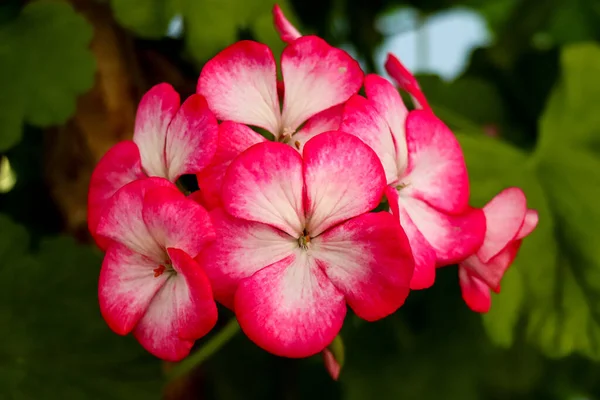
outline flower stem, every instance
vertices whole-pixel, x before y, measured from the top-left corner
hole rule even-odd
[[[232,318],[218,333],[213,336],[197,350],[172,368],[168,375],[168,380],[172,380],[180,377],[188,373],[198,366],[215,353],[240,331],[239,325],[236,319]]]

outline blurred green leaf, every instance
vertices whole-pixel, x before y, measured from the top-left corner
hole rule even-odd
[[[1,253],[0,270],[3,278],[0,284],[0,329],[4,342],[0,349],[0,398],[20,399],[106,399],[159,398],[161,385],[160,363],[150,356],[130,337],[124,338],[111,332],[100,316],[97,303],[97,278],[101,260],[101,254],[90,247],[78,245],[70,238],[60,237],[43,240],[36,254],[25,254],[27,232],[4,216],[0,216]],[[6,257],[7,248],[13,256]]]
[[[0,63],[3,69],[0,79],[0,144],[0,151],[10,148],[20,140],[23,122],[43,127],[63,122],[74,113],[77,95],[81,94],[92,86],[94,77],[94,59],[88,48],[92,35],[91,26],[66,3],[40,1],[28,4],[16,19],[0,27]]]
[[[528,311],[543,307],[553,293],[553,288],[556,283],[557,243],[554,232],[554,218],[544,191],[527,154],[516,148],[500,140],[484,136],[466,135],[458,135],[464,153],[470,176],[471,186],[471,201],[473,205],[481,207],[502,190],[512,186],[520,187],[526,194],[529,207],[537,210],[539,214],[539,223],[534,232],[524,240],[518,255],[502,283],[502,293],[493,296],[491,311],[484,316],[484,324],[491,339],[496,343],[505,347],[510,346],[514,339],[514,329],[520,317]]]
[[[561,244],[561,256],[552,295],[547,298],[546,307],[541,307],[532,316],[532,320],[528,332],[546,353],[552,356],[562,356],[577,352],[595,359],[600,360],[600,230],[600,209],[597,204],[600,193],[600,160],[588,153],[566,148],[558,149],[544,153],[538,164],[538,173],[551,202],[551,207],[556,219],[556,232]]]
[[[460,123],[456,124],[449,118],[443,117],[451,112],[472,123],[482,126],[486,124],[498,124],[505,119],[502,100],[495,88],[491,84],[480,78],[463,77],[451,82],[444,82],[436,75],[418,75],[417,78],[422,89],[430,101],[435,112],[448,123],[456,128],[463,128]]]
[[[177,0],[111,0],[111,4],[116,20],[122,25],[142,37],[149,38],[161,38],[167,33],[167,29],[171,20],[174,16],[177,10]]]
[[[296,21],[287,0],[205,0],[201,1],[193,0],[111,0],[112,7],[119,22],[139,36],[149,38],[160,38],[166,36],[169,23],[175,15],[181,14],[184,22],[184,35],[187,49],[194,59],[200,62],[204,62],[224,48],[238,41],[241,31],[247,31],[257,40],[270,46],[275,55],[279,54],[284,46],[273,26],[273,19],[271,11],[274,4],[278,3],[292,23]]]
[[[565,47],[561,55],[562,77],[559,83],[555,86],[539,124],[540,134],[540,140],[538,152],[553,151],[549,148],[577,147],[582,148],[591,147],[596,150],[600,151],[600,113],[596,112],[597,105],[600,104],[600,45],[593,43],[583,43]]]

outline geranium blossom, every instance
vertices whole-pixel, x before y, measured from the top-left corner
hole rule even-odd
[[[241,41],[229,47],[205,64],[198,82],[197,92],[206,97],[211,109],[219,119],[224,121],[219,130],[219,143],[215,160],[210,169],[197,176],[206,201],[210,207],[218,207],[223,173],[235,157],[251,145],[266,140],[246,125],[263,128],[273,135],[274,140],[288,144],[301,152],[304,143],[319,133],[338,129],[341,119],[342,103],[359,90],[362,84],[363,74],[358,63],[342,50],[332,47],[316,36],[301,36],[285,18],[279,8],[274,7],[275,24],[289,44],[281,55],[281,71],[283,82],[277,82],[277,68],[273,54],[267,46],[253,41]]]
[[[165,360],[177,361],[187,356],[195,340],[205,335],[216,323],[217,311],[209,282],[202,268],[194,258],[215,236],[209,215],[200,205],[184,196],[167,180],[160,178],[146,178],[129,183],[115,193],[106,203],[106,210],[98,222],[97,235],[110,239],[100,274],[99,285],[99,299],[102,315],[112,330],[122,335],[132,332],[141,345],[151,353]]]
[[[525,196],[521,189],[512,187],[504,190],[491,200],[483,209],[487,225],[484,242],[477,252],[459,263],[459,276],[463,299],[472,310],[478,312],[488,312],[491,305],[491,297],[490,290],[500,293],[500,282],[504,274],[516,256],[524,237],[530,234],[536,226],[538,221],[537,211],[527,208]]]
[[[199,173],[209,164],[216,150],[218,134],[218,125],[204,98],[199,95],[191,95],[180,107],[180,96],[170,85],[164,83],[155,86],[143,96],[137,111],[133,141],[123,141],[112,147],[99,162],[91,177],[88,199],[88,228],[101,247],[105,248],[108,244],[97,238],[96,227],[106,202],[115,192],[129,182],[147,177],[162,177],[174,182],[182,175]]]
[[[394,217],[387,212],[365,213],[379,205],[386,185],[383,169],[375,153],[357,138],[340,132],[325,132],[305,143],[302,155],[285,144],[268,142],[255,145],[236,158],[227,171],[223,185],[223,209],[215,209],[211,215],[217,231],[217,240],[199,256],[212,283],[216,299],[234,310],[243,330],[251,340],[274,354],[291,357],[303,357],[318,353],[334,339],[342,325],[348,304],[359,317],[370,321],[385,317],[400,307],[408,294],[414,263],[406,237]]]
[[[399,220],[409,239],[416,265],[411,285],[413,289],[427,288],[434,283],[436,266],[447,265],[457,262],[475,251],[482,243],[485,230],[485,222],[482,211],[468,208],[469,188],[467,172],[460,146],[451,131],[428,110],[417,110],[408,112],[397,90],[385,79],[376,75],[368,75],[365,79],[365,88],[368,99],[358,95],[353,96],[346,104],[340,130],[351,133],[359,137],[377,153],[385,170],[387,187],[386,194],[392,212]]]

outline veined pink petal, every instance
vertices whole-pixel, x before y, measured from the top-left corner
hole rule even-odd
[[[313,137],[321,133],[339,129],[342,119],[343,105],[336,105],[315,115],[309,119],[299,131],[293,135],[291,140],[293,145],[301,152],[305,143]]]
[[[378,112],[370,101],[363,97],[358,95],[354,95],[345,103],[342,124],[340,130],[355,136],[359,138],[374,150],[383,166],[388,184],[397,181],[399,176],[396,151],[391,132],[383,115]]]
[[[517,235],[515,239],[522,239],[532,233],[538,223],[539,218],[537,211],[532,209],[528,209],[522,226]]]
[[[142,170],[140,155],[137,145],[131,141],[124,141],[118,143],[109,150],[101,159],[94,170],[91,177],[88,195],[88,227],[90,232],[101,249],[105,250],[108,245],[107,241],[97,236],[96,231],[99,220],[107,201],[118,189],[131,182],[138,179],[142,179],[146,176]]]
[[[459,281],[462,293],[462,296],[467,305],[475,312],[484,313],[488,312],[491,306],[491,297],[490,290],[486,284],[476,277],[471,275],[465,268],[459,268]]]
[[[165,153],[167,173],[167,178],[174,182],[183,174],[194,174],[203,170],[211,161],[215,153],[218,139],[218,129],[217,120],[209,109],[205,99],[199,95],[191,95],[182,105],[173,119],[167,130]]]
[[[438,266],[453,264],[462,260],[477,250],[482,245],[486,227],[485,219],[482,209],[470,209],[459,215],[451,215],[438,211],[420,200],[409,197],[405,197],[401,190],[399,208],[403,207],[416,227],[436,252]]]
[[[154,176],[168,178],[168,173],[165,158],[165,146],[167,131],[168,127],[180,106],[180,98],[178,93],[174,90],[172,86],[166,83],[162,83],[153,87],[145,94],[141,100],[137,110],[133,140],[137,145],[140,152],[142,165],[145,172],[150,176]]]
[[[191,200],[202,206],[202,207],[206,209],[207,208],[206,201],[204,195],[204,193],[200,190],[196,190],[188,195],[187,197]]]
[[[237,318],[244,333],[257,345],[274,354],[286,357],[307,357],[318,353],[331,343],[340,330],[346,313],[346,307],[343,294],[339,292],[305,251],[298,249],[296,253],[279,262],[261,270],[242,282],[235,295],[235,310]]]
[[[166,272],[161,275],[167,275],[165,284],[155,295],[146,312],[135,328],[134,335],[143,347],[157,357],[170,361],[179,361],[188,355],[195,340],[203,336],[214,327],[217,319],[217,310],[212,295],[210,285],[199,265],[184,252],[178,249],[170,248],[168,252],[173,264],[173,268],[177,273]]]
[[[156,187],[147,190],[144,199],[142,215],[143,221],[151,235],[161,248],[177,248],[186,253],[193,258],[209,243],[215,239],[215,232],[208,212],[196,202],[186,197],[174,187]]]
[[[285,16],[278,4],[275,4],[273,8],[274,25],[283,42],[290,43],[302,36],[300,32],[291,24]]]
[[[228,166],[230,165],[234,158],[253,145],[258,143],[265,142],[265,138],[245,125],[229,121],[224,121],[219,126],[219,134],[217,147],[215,155],[210,165],[197,175],[198,183],[200,187],[204,204],[210,209],[217,207],[221,205],[221,189],[224,176]]]
[[[409,287],[414,267],[414,261],[408,241],[397,220],[387,212],[364,214],[349,220],[325,232],[311,241],[312,255],[336,288],[345,295],[346,301],[358,316],[369,321],[380,319],[396,311],[404,302],[409,292]]]
[[[222,51],[204,65],[198,83],[197,92],[205,97],[211,109],[220,120],[229,120],[263,128],[277,136],[280,132],[280,111],[276,85],[276,64],[271,50],[264,44],[246,40],[238,42]]]
[[[174,303],[176,307],[177,315],[177,323],[179,327],[177,335],[182,339],[195,340],[205,335],[215,326],[217,319],[217,308],[214,300],[210,283],[205,273],[200,265],[185,252],[176,248],[168,248],[167,252],[178,275],[177,277],[181,276],[186,282],[174,294]]]
[[[303,152],[304,164],[304,177],[307,201],[306,207],[307,229],[311,237],[315,237],[329,228],[343,221],[374,209],[379,203],[386,187],[383,168],[375,152],[356,137],[345,133],[333,131],[320,134],[314,137],[305,144]]]
[[[431,108],[421,90],[417,80],[415,78],[394,55],[389,53],[385,64],[385,68],[388,73],[396,82],[400,88],[410,94],[414,101],[416,109],[424,109],[431,112]]]
[[[121,243],[133,251],[146,256],[155,261],[160,262],[164,257],[164,249],[156,241],[150,233],[143,219],[142,213],[144,197],[147,191],[156,187],[174,187],[172,183],[162,178],[147,178],[129,183],[119,190],[108,200],[97,227],[97,235]]]
[[[375,74],[370,74],[365,77],[365,90],[368,98],[375,108],[385,119],[390,129],[394,140],[396,151],[396,159],[397,169],[401,172],[405,170],[407,163],[407,150],[405,128],[406,119],[408,115],[408,111],[397,89],[387,80]]]
[[[302,234],[304,226],[302,164],[302,158],[294,149],[281,143],[266,142],[255,145],[241,154],[232,162],[225,175],[223,183],[222,192],[224,207],[231,215],[248,220],[269,224],[282,230],[297,239]]]
[[[452,132],[436,117],[432,113],[425,111],[411,111],[408,116],[406,124],[406,134],[408,150],[408,166],[402,182],[406,187],[402,190],[405,194],[422,200],[441,211],[456,214],[463,212],[468,207],[469,191],[469,185],[467,171],[462,151],[458,142]]]
[[[434,284],[436,273],[436,252],[414,224],[404,207],[399,208],[399,198],[397,190],[393,186],[388,186],[386,190],[386,195],[392,213],[399,221],[408,239],[415,263],[415,267],[410,284],[410,289],[416,290],[429,288]]]
[[[506,271],[514,260],[520,247],[521,241],[513,241],[506,246],[502,251],[485,263],[481,261],[477,255],[473,255],[460,262],[459,268],[464,268],[468,270],[470,274],[486,284],[490,289],[496,292],[500,292],[500,283],[502,278]]]
[[[335,105],[343,103],[352,95],[358,92],[362,84],[363,74],[358,63],[344,51],[331,46],[321,39],[315,36],[303,36],[287,46],[283,52],[281,62],[282,73],[285,86],[284,100],[282,114],[282,125],[283,133],[292,133],[304,122],[312,116]]]
[[[102,315],[111,329],[117,333],[123,335],[127,334],[133,329],[145,312],[156,293],[166,283],[167,275],[155,276],[154,269],[159,268],[159,263],[149,258],[134,252],[120,243],[112,243],[106,253],[100,274],[98,291],[100,308]]]
[[[224,305],[233,309],[233,303],[234,295],[240,281],[251,276],[256,272],[265,267],[288,257],[298,246],[298,240],[281,231],[266,224],[247,221],[230,216],[221,209],[215,209],[210,214],[216,230],[217,239],[199,254],[197,261],[202,265],[211,282],[215,298]]]
[[[477,252],[478,259],[485,263],[502,251],[511,241],[515,239],[524,221],[527,210],[526,200],[525,195],[521,189],[514,187],[503,190],[488,203],[483,208],[486,220],[486,232],[483,244]]]

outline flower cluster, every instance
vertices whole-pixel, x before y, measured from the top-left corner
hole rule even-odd
[[[357,316],[371,322],[386,317],[402,306],[411,289],[425,289],[434,284],[436,268],[458,264],[461,289],[468,307],[483,313],[490,308],[490,290],[499,291],[500,280],[516,255],[521,242],[537,225],[537,213],[527,208],[525,196],[519,188],[506,188],[482,209],[469,206],[469,181],[462,151],[453,133],[434,115],[416,80],[392,54],[384,66],[399,88],[413,100],[407,108],[396,86],[376,74],[364,75],[358,63],[346,53],[315,36],[302,36],[275,6],[274,23],[286,45],[279,68],[269,47],[247,40],[232,45],[204,64],[196,92],[181,104],[179,96],[169,84],[155,85],[139,103],[133,140],[118,143],[102,158],[92,176],[89,194],[89,228],[98,245],[106,252],[99,279],[99,307],[110,328],[122,336],[131,332],[150,353],[173,362],[186,357],[195,341],[213,328],[217,319],[216,301],[233,310],[244,333],[259,346],[282,357],[306,357],[323,351],[340,332],[348,305]],[[190,194],[181,192],[177,182],[182,175],[195,175],[200,190]],[[365,97],[357,93],[364,87]]]

